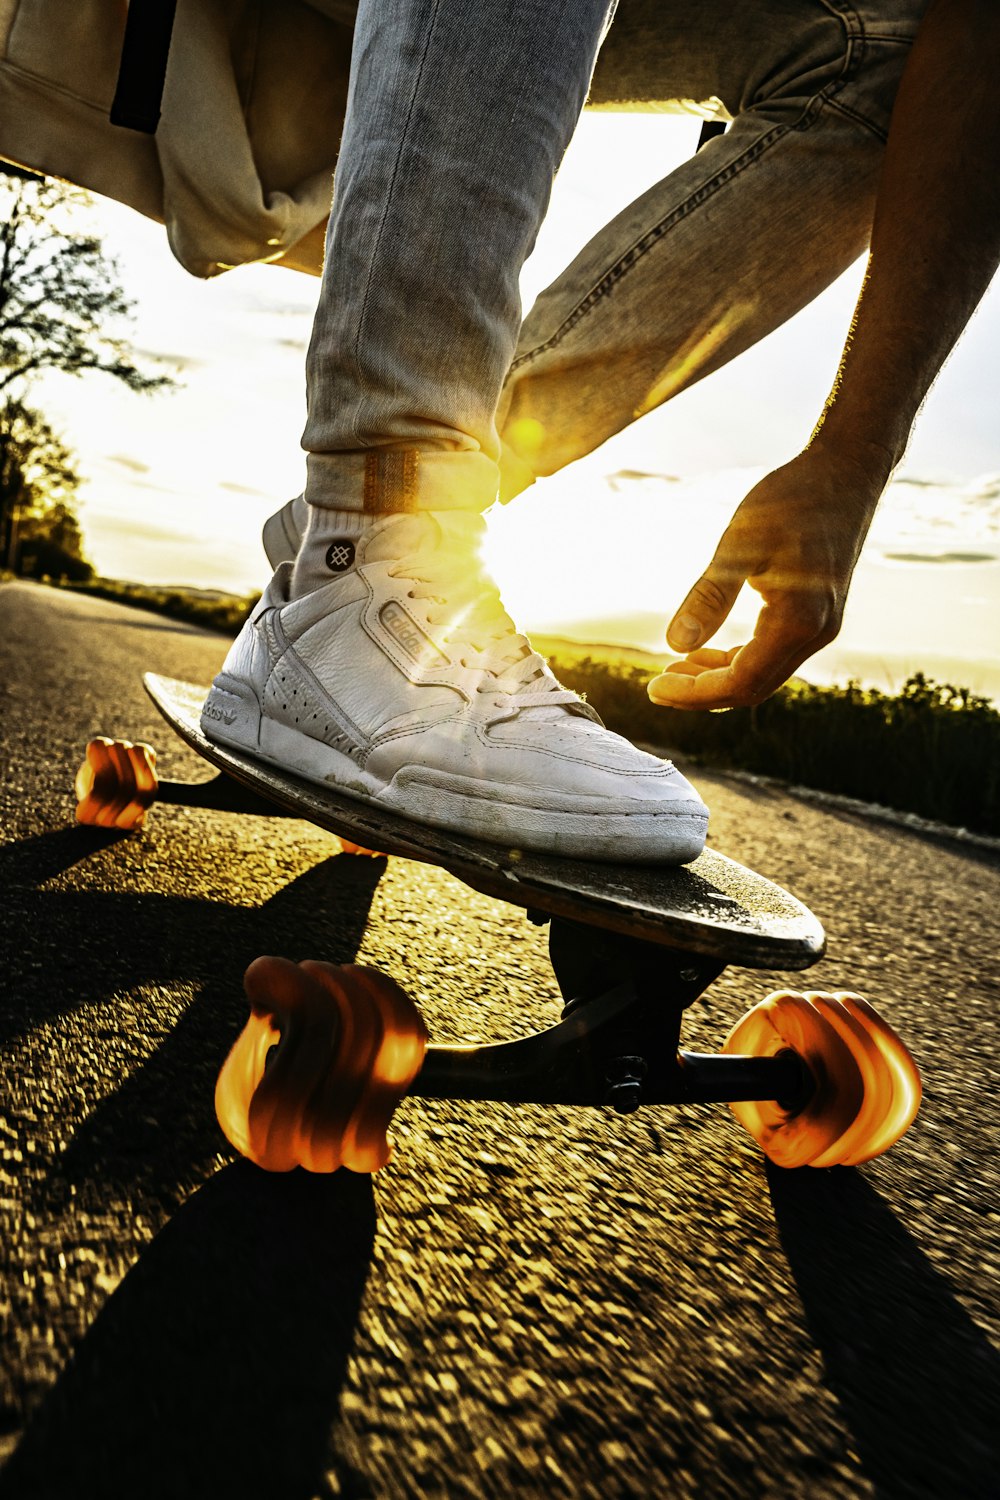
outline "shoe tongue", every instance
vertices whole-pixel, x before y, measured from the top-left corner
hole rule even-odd
[[[440,531],[431,515],[425,512],[397,514],[379,519],[371,525],[364,537],[361,548],[364,562],[396,561],[414,553],[433,548],[439,539]]]
[[[465,580],[482,567],[479,551],[486,527],[482,514],[471,511],[424,511],[394,515],[377,520],[367,532],[359,550],[363,562],[400,561],[410,556],[440,551],[458,566],[464,563]],[[553,720],[563,718],[570,710],[563,705],[525,707],[521,712],[535,720]],[[518,684],[513,690],[512,697],[515,703],[520,692],[537,693],[542,685],[539,681]],[[512,668],[517,661],[514,657],[508,664]],[[500,668],[501,680],[506,673]]]

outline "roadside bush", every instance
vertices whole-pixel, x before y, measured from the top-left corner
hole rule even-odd
[[[645,695],[648,672],[631,665],[620,671],[586,657],[578,662],[553,660],[553,668],[566,684],[585,694],[610,727],[636,741],[665,746],[697,763],[740,769],[881,804],[948,824],[1000,835],[1000,714],[985,697],[914,674],[895,696],[851,683],[843,687],[824,688],[793,682],[758,707],[703,715],[654,706]]]
[[[241,596],[224,594],[202,593],[197,590],[171,589],[100,578],[81,583],[59,580],[59,585],[116,602],[145,609],[197,626],[232,636],[236,635],[260,596],[255,594]]]
[[[987,699],[963,688],[936,683],[917,673],[895,695],[853,684],[828,689],[794,681],[757,708],[713,713],[688,713],[651,704],[645,687],[657,664],[638,665],[643,654],[609,647],[584,648],[553,639],[539,644],[563,683],[586,696],[609,727],[635,742],[669,749],[692,763],[747,771],[909,812],[956,827],[1000,836],[1000,714]],[[97,579],[65,586],[235,636],[258,596],[219,595]]]

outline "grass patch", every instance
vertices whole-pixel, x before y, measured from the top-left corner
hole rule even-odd
[[[693,763],[744,770],[918,814],[925,818],[983,833],[1000,835],[1000,714],[987,699],[968,690],[930,681],[922,674],[913,675],[896,695],[858,686],[820,687],[794,681],[758,707],[717,713],[694,713],[652,705],[645,693],[651,668],[626,661],[616,668],[606,647],[597,659],[576,648],[562,655],[557,647],[550,658],[554,671],[566,685],[585,695],[610,728],[637,742],[667,746]]]
[[[235,636],[259,598],[259,594],[235,595],[215,591],[147,585],[103,578],[97,578],[82,582],[70,582],[66,580],[41,580],[54,586],[154,612],[199,627]]]

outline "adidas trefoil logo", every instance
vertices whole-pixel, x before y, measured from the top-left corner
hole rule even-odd
[[[203,704],[202,716],[229,726],[235,722],[237,716],[234,711],[228,711],[220,708],[209,699]]]

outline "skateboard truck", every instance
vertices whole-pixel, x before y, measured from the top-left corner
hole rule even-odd
[[[238,1150],[267,1169],[375,1171],[388,1160],[390,1117],[403,1096],[598,1106],[628,1115],[641,1106],[725,1102],[771,1159],[782,1166],[856,1164],[888,1149],[907,1129],[920,1103],[920,1076],[903,1042],[866,1001],[850,993],[776,992],[738,1020],[717,1056],[680,1049],[682,1014],[730,963],[765,969],[807,967],[823,954],[823,930],[807,908],[769,881],[709,849],[688,869],[595,865],[493,846],[416,824],[207,741],[199,725],[203,687],[148,676],[147,690],[176,733],[219,773],[207,782],[158,782],[151,746],[102,739],[91,742],[77,781],[79,820],[120,829],[140,826],[152,801],[226,811],[305,818],[337,835],[346,851],[379,850],[441,866],[473,888],[526,910],[533,921],[550,921],[549,951],[564,1005],[560,1021],[535,1035],[495,1045],[428,1046],[426,1029],[416,1006],[394,981],[372,969],[265,958],[250,966],[245,981],[252,1014],[220,1073],[215,1100],[222,1129]]]
[[[560,1023],[531,1037],[486,1046],[430,1047],[409,1092],[420,1097],[463,1098],[514,1103],[609,1105],[619,1114],[631,1113],[642,1104],[708,1103],[783,1098],[799,1103],[811,1087],[808,1076],[790,1049],[780,1057],[740,1057],[682,1052],[679,1045],[683,1012],[714,980],[724,967],[699,955],[660,949],[646,942],[554,916],[550,929],[550,953],[557,979],[567,998]],[[578,971],[588,974],[586,988],[573,983]]]
[[[413,1096],[515,1103],[610,1106],[619,1114],[632,1113],[640,1106],[789,1099],[798,1105],[812,1087],[807,1073],[791,1050],[778,1058],[690,1053],[677,1048],[681,1017],[664,1001],[662,1025],[637,1010],[634,990],[625,983],[602,997],[586,1002],[554,1026],[531,1037],[478,1047],[430,1046],[409,1091]]]
[[[779,992],[754,1008],[737,1024],[719,1055],[683,1052],[678,1045],[682,1012],[720,971],[698,954],[659,952],[640,940],[588,931],[566,934],[559,918],[553,924],[556,950],[572,936],[575,956],[592,959],[595,976],[614,954],[624,969],[613,988],[576,1000],[556,1025],[530,1037],[484,1046],[428,1046],[421,1014],[396,983],[374,969],[258,959],[246,975],[252,1017],[222,1069],[215,1099],[221,1125],[238,1150],[269,1170],[379,1169],[392,1154],[386,1131],[394,1108],[405,1093],[424,1098],[476,1099],[514,1103],[605,1105],[629,1114],[641,1104],[728,1103],[774,1161],[784,1166],[855,1164],[888,1149],[909,1125],[920,1101],[919,1076],[905,1047],[881,1018],[857,996]]]

